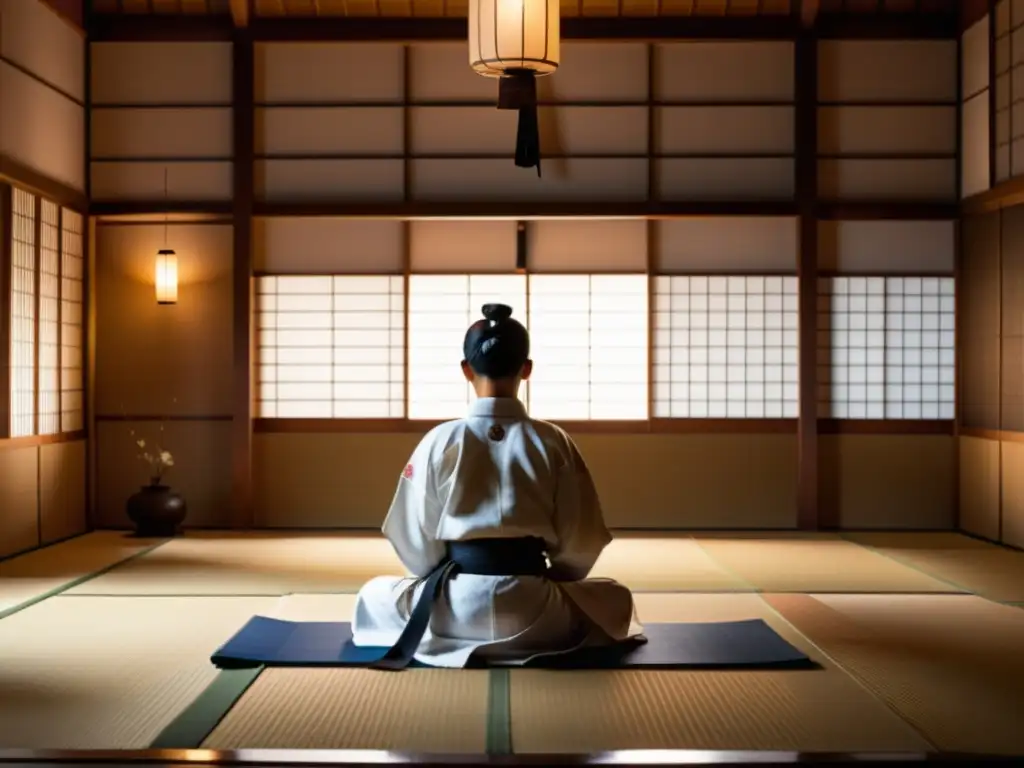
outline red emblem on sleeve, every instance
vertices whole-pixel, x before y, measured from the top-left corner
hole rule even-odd
[[[407,479],[412,479],[413,475],[413,465],[411,464],[407,464],[403,471],[403,477]]]

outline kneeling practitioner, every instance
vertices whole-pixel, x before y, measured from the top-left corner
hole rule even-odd
[[[462,372],[478,394],[466,418],[440,424],[423,438],[403,472],[382,530],[414,578],[378,577],[365,584],[358,594],[353,627],[355,645],[391,648],[376,668],[401,669],[416,659],[431,666],[462,667],[472,658],[521,663],[541,655],[560,654],[581,648],[615,644],[640,635],[630,591],[613,580],[586,578],[610,539],[592,477],[573,440],[557,426],[530,418],[518,396],[519,386],[532,372],[529,334],[504,304],[484,305],[484,318],[470,326],[464,339]]]

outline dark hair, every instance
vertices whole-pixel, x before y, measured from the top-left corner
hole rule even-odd
[[[503,304],[485,304],[482,308],[483,319],[472,324],[466,332],[463,349],[464,357],[475,373],[491,379],[507,378],[517,374],[529,357],[530,349],[529,334],[523,325],[511,318],[512,308]]]

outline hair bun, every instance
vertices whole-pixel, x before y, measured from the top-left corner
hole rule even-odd
[[[502,304],[485,304],[482,308],[482,314],[486,319],[496,323],[506,320],[511,317],[513,311],[510,306]]]

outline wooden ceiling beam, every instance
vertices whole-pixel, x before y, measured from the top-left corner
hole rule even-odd
[[[684,40],[795,40],[802,26],[800,15],[768,17],[575,17],[562,19],[562,38],[566,40],[595,40],[653,42]],[[260,42],[330,42],[363,41],[401,42],[462,41],[467,38],[467,21],[463,18],[405,18],[377,17],[263,18],[250,14],[246,18],[253,40]],[[230,40],[236,21],[227,17],[99,15],[91,19],[90,36],[93,41],[154,42]],[[955,15],[900,14],[855,18],[820,14],[816,16],[815,35],[828,39],[956,39],[958,20]]]

